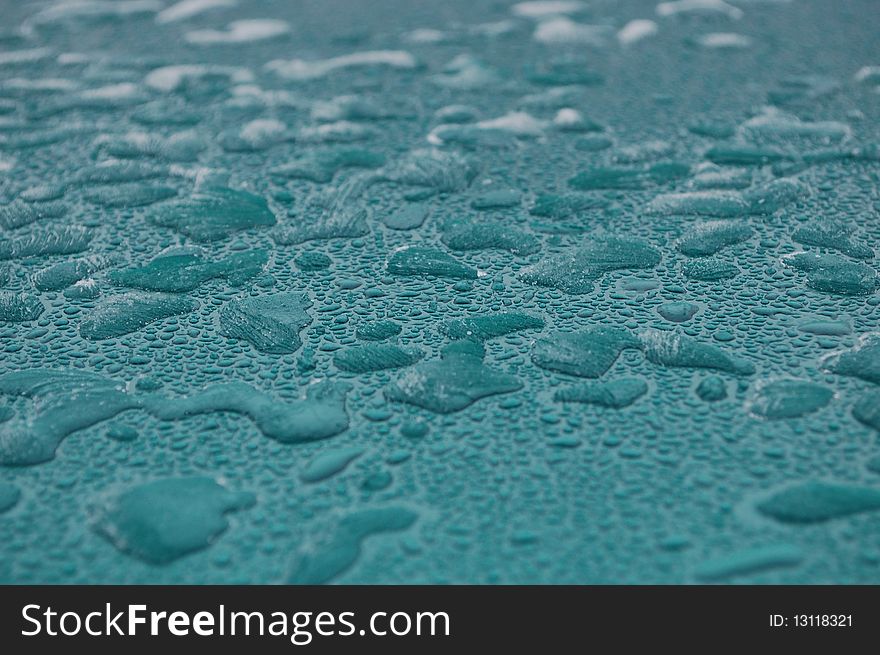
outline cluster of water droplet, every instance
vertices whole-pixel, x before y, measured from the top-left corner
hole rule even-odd
[[[10,582],[664,582],[705,581],[870,582],[880,576],[880,546],[872,532],[880,505],[880,335],[880,281],[875,256],[880,237],[880,59],[866,1],[846,9],[812,0],[778,3],[690,0],[590,4],[559,0],[512,3],[268,2],[253,6],[233,0],[63,0],[4,7],[8,29],[0,34],[0,462],[0,580]]]

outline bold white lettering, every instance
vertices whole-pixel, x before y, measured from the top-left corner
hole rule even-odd
[[[199,612],[194,616],[192,624],[195,632],[201,636],[209,636],[213,634],[214,624],[215,620],[213,615],[205,611]]]
[[[189,616],[185,613],[181,611],[171,612],[168,618],[168,623],[169,631],[176,636],[186,636],[189,632]]]
[[[132,636],[136,635],[137,628],[135,627],[139,624],[145,624],[146,620],[145,618],[138,616],[138,611],[146,611],[146,606],[141,604],[137,605],[129,605],[128,610],[128,635]]]

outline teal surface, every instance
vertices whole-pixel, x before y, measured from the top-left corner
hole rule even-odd
[[[1,2],[0,55],[0,583],[880,583],[880,118],[880,5],[871,0],[712,0],[555,2],[355,0],[94,0]]]

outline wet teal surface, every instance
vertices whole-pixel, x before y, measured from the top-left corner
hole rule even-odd
[[[880,583],[880,138],[880,7],[873,1],[492,2],[137,0],[18,3],[0,2],[0,567],[0,582],[233,583]]]

